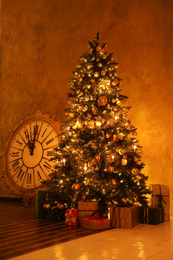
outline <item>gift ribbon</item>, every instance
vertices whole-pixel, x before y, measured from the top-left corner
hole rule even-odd
[[[76,223],[76,219],[72,214],[72,210],[69,210],[69,215],[67,212],[65,215],[66,218],[65,223],[67,223],[71,225],[72,223]]]
[[[164,198],[165,197],[170,197],[167,195],[162,195],[161,187],[162,186],[158,184],[160,190],[160,194],[156,195],[152,195],[153,198],[154,196],[158,197],[158,205],[159,207],[163,207],[163,201],[165,205],[166,203],[166,202]]]
[[[160,194],[156,195],[152,195],[154,198],[154,196],[158,197],[158,207],[164,207],[163,204],[164,202],[165,206],[167,204],[164,198],[165,197],[170,197],[167,195],[162,195],[161,185],[158,184],[160,190]],[[164,215],[167,215],[165,213],[164,211]]]
[[[121,228],[121,209],[122,208],[118,207],[119,211],[118,212],[118,217],[119,223],[118,221],[119,225],[119,228]],[[113,217],[115,217],[115,213],[116,207],[115,205],[113,208],[113,211],[111,221],[111,227],[113,224]]]
[[[104,219],[103,219],[98,215],[94,216],[90,216],[87,220],[86,218],[86,224],[89,224],[90,220],[100,220],[100,224],[104,224],[105,223]]]

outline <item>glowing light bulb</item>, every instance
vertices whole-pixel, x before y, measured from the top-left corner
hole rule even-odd
[[[64,165],[65,167],[65,159],[62,160]]]
[[[84,166],[84,171],[88,170],[87,169],[87,163],[85,163]]]
[[[119,118],[118,116],[115,116],[115,123],[118,122]]]
[[[100,130],[101,122],[100,121],[96,121],[96,125]]]
[[[135,144],[134,147],[133,145],[134,151],[138,148],[137,147]]]

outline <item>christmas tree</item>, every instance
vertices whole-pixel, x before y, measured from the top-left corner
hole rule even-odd
[[[150,193],[146,185],[146,181],[148,177],[141,172],[145,164],[141,160],[141,155],[142,147],[138,144],[136,128],[131,123],[127,117],[130,107],[127,106],[127,97],[121,94],[121,80],[117,75],[118,62],[113,61],[113,53],[108,54],[105,50],[106,44],[99,45],[99,32],[96,37],[89,45],[90,53],[84,53],[81,57],[79,63],[76,67],[70,82],[70,91],[68,94],[68,99],[69,107],[65,109],[67,115],[67,119],[62,125],[62,131],[60,135],[60,142],[58,146],[55,150],[55,168],[51,174],[49,180],[45,181],[47,189],[47,200],[45,207],[62,209],[77,207],[77,202],[81,200],[88,201],[97,200],[105,212],[108,205],[115,204],[122,206],[129,206],[137,203],[143,205],[147,205],[147,194]]]

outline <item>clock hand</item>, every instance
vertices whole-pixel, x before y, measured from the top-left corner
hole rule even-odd
[[[30,155],[33,155],[33,153],[35,146],[35,139],[38,132],[38,126],[36,126],[38,125],[34,126],[34,130],[33,135],[34,133],[33,140],[31,140],[30,145],[31,145],[30,148]]]

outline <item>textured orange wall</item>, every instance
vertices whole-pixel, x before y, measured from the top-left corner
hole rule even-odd
[[[21,120],[28,116],[32,116],[37,108],[62,122],[65,118],[62,109],[67,106],[67,93],[69,89],[69,81],[72,76],[72,72],[77,64],[81,54],[88,50],[88,40],[93,40],[97,32],[100,31],[101,42],[107,42],[109,52],[114,52],[114,58],[119,64],[118,75],[123,79],[122,92],[129,97],[128,105],[132,107],[129,116],[132,122],[138,129],[138,138],[143,148],[143,161],[147,164],[143,172],[149,176],[149,183],[169,184],[171,193],[171,211],[173,215],[173,179],[172,175],[173,163],[173,92],[172,88],[173,56],[173,39],[172,34],[173,0],[167,0],[73,0],[2,0],[1,13],[2,20],[1,29],[1,74],[0,99],[0,156],[4,153],[9,134]],[[5,187],[3,178],[0,185],[0,194],[9,194]]]

